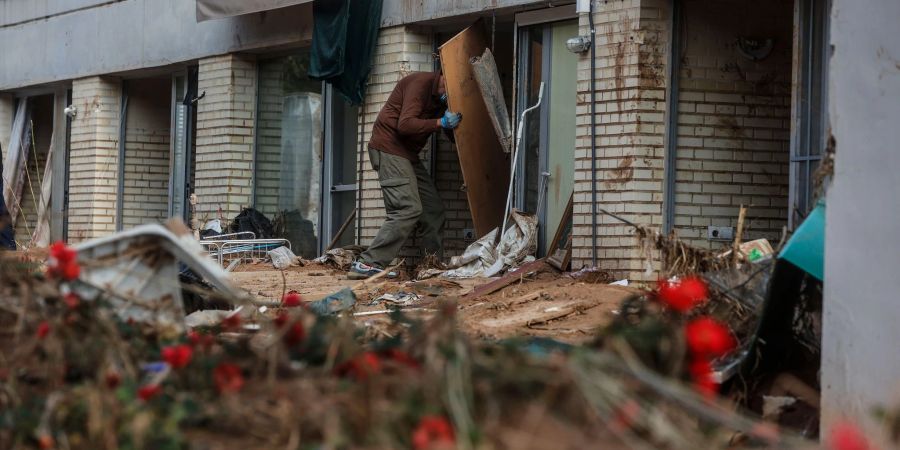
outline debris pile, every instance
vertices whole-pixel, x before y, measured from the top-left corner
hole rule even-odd
[[[138,448],[243,448],[308,446],[386,448],[587,448],[602,442],[605,448],[713,448],[762,445],[804,449],[808,443],[773,426],[744,417],[711,395],[717,384],[705,364],[732,346],[728,333],[708,319],[691,319],[684,313],[707,301],[700,279],[684,279],[657,292],[635,294],[624,302],[620,318],[589,346],[572,346],[544,339],[517,339],[494,342],[469,340],[456,326],[457,306],[451,302],[437,304],[438,314],[426,322],[395,312],[387,329],[373,335],[351,318],[356,296],[349,289],[314,305],[289,292],[276,307],[265,309],[242,303],[255,314],[226,313],[223,320],[184,332],[152,322],[133,321],[114,313],[113,295],[102,290],[94,299],[77,295],[79,280],[64,274],[73,261],[61,247],[45,276],[39,266],[3,255],[0,261],[0,325],[4,330],[3,351],[0,443],[2,447],[97,449]],[[80,256],[77,264],[91,264]]]

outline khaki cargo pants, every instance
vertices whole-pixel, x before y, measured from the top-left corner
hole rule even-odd
[[[433,181],[421,162],[412,162],[402,157],[369,148],[370,160],[373,168],[378,174],[383,196],[387,217],[368,249],[362,254],[360,259],[363,263],[383,268],[388,266],[396,257],[409,236],[416,230],[426,253],[442,256],[442,234],[445,217],[443,205]]]

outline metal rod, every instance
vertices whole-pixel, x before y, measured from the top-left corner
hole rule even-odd
[[[507,222],[510,210],[511,203],[517,164],[518,156],[520,152],[520,146],[525,117],[529,112],[541,106],[544,89],[544,83],[541,81],[539,88],[539,95],[536,103],[532,106],[524,110],[521,114],[519,124],[516,135],[516,142],[510,172],[510,176],[508,192],[504,214],[503,225],[495,237],[494,244],[498,243],[506,227]]]
[[[349,215],[337,232],[328,246],[325,250],[327,251],[333,249],[339,240],[355,217],[357,212],[356,208],[354,208]]]

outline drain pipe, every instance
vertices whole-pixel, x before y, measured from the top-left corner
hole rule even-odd
[[[591,255],[592,267],[597,268],[597,187],[596,134],[595,103],[596,81],[596,46],[594,16],[594,6],[595,0],[589,0],[589,23],[591,43],[590,46],[590,95],[591,157],[591,221],[592,225],[591,234]]]

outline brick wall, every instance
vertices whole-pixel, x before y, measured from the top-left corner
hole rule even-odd
[[[118,139],[121,84],[119,80],[105,77],[90,77],[72,81],[73,103],[78,109],[78,114],[71,123],[69,201],[69,240],[75,242],[112,233],[115,229]]]
[[[229,54],[201,59],[199,63],[199,92],[205,92],[206,96],[198,102],[195,189],[199,201],[196,217],[202,221],[214,218],[230,220],[240,212],[241,208],[251,205],[252,183],[254,116],[256,93],[256,65],[252,58],[241,55]]]
[[[597,202],[598,206],[634,222],[657,228],[661,225],[665,116],[666,65],[668,30],[668,3],[661,0],[626,0],[618,2],[595,2],[596,50],[596,138]],[[590,61],[587,52],[580,57],[578,79],[573,244],[573,268],[591,265]],[[643,275],[644,263],[632,228],[606,215],[597,214],[597,266],[619,276],[634,279],[654,278]],[[578,21],[581,34],[589,34],[588,17],[583,14]]]
[[[714,247],[722,244],[707,239],[707,226],[735,226],[741,203],[748,206],[745,240],[763,237],[778,239],[787,219],[790,115],[790,90],[793,1],[769,0],[751,3],[735,0],[704,1],[700,0],[684,0],[686,42],[681,60],[676,177],[675,229],[678,235],[695,245]],[[739,36],[774,38],[774,47],[770,55],[758,62],[741,56],[736,41]]]
[[[128,109],[126,117],[125,152],[125,168],[123,188],[123,229],[128,229],[138,225],[165,221],[168,215],[169,159],[170,154],[171,90],[171,81],[167,78],[130,81],[127,86],[128,97]]]

